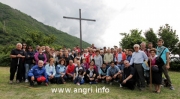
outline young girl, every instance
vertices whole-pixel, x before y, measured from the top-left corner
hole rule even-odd
[[[75,84],[79,85],[84,84],[84,78],[83,73],[84,73],[83,69],[79,69],[78,72],[77,76],[74,78],[74,84]]]

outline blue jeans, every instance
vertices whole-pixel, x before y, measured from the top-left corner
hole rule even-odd
[[[78,83],[83,84],[84,84],[84,79],[80,77],[76,77],[74,81],[74,84]]]
[[[33,64],[25,64],[25,79],[28,79],[28,71],[35,65]]]

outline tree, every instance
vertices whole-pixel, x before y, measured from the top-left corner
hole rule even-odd
[[[165,45],[168,49],[169,47],[170,52],[173,51],[177,44],[179,40],[178,35],[176,35],[176,30],[173,30],[172,27],[169,26],[169,24],[165,24],[165,26],[160,27],[158,34],[160,38],[162,38],[164,41],[164,47]]]
[[[139,44],[144,41],[146,42],[146,39],[145,38],[141,36],[142,31],[140,31],[137,29],[132,29],[131,31],[130,29],[130,34],[124,33],[120,33],[120,35],[124,36],[121,41],[120,44],[122,48],[126,49],[133,48],[134,43],[135,44]]]
[[[180,42],[178,42],[176,46],[171,52],[173,54],[178,54],[180,58]]]
[[[154,32],[152,28],[148,29],[150,30],[145,31],[144,36],[145,34],[146,39],[148,42],[152,42],[154,47],[156,47],[157,40],[157,36]]]
[[[28,43],[26,44],[30,44],[31,46],[31,44],[38,45],[50,45],[54,43],[56,39],[56,37],[55,36],[51,34],[47,35],[45,35],[41,32],[37,31],[32,31],[27,33],[28,35],[28,39],[27,37],[24,41]]]

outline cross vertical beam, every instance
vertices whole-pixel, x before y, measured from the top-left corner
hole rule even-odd
[[[79,15],[80,27],[80,51],[82,51],[82,34],[81,21],[81,9],[79,9]]]
[[[81,18],[81,9],[79,9],[79,18],[71,17],[62,16],[64,17],[62,18],[71,19],[79,20],[80,24],[80,49],[82,52],[82,26],[81,22],[82,20],[89,21],[95,21],[97,20],[89,19]]]

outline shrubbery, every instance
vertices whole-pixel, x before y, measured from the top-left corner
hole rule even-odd
[[[170,65],[170,70],[176,71],[180,71],[180,61],[173,61],[175,62],[171,62]]]
[[[0,55],[0,66],[10,66],[11,59],[10,58],[10,53],[4,54],[5,53],[1,54]]]

